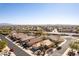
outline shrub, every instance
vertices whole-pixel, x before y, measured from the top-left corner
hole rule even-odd
[[[7,44],[6,41],[0,41],[0,51],[1,51],[5,48]]]
[[[78,56],[79,55],[79,51],[77,51]]]
[[[75,56],[75,53],[73,51],[69,51],[68,54],[70,56]]]

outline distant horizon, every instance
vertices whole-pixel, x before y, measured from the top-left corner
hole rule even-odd
[[[46,24],[53,24],[51,25],[56,24],[71,25],[79,25],[79,3],[75,4],[76,3],[0,3],[0,21],[1,19],[0,23],[6,23],[17,24],[15,25],[19,24],[23,25],[28,24],[38,25],[39,24],[45,25]]]
[[[6,23],[0,23],[1,24],[3,24],[6,25],[4,24],[8,25],[6,24],[11,25],[79,25],[77,24],[18,24]]]

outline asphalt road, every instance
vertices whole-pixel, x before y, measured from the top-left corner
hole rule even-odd
[[[0,34],[0,39],[5,40],[7,41],[9,49],[10,48],[14,48],[14,54],[17,56],[30,56],[30,55],[17,46],[11,42],[7,39],[5,38],[6,37]]]
[[[57,32],[59,33],[49,32],[45,32],[52,35],[59,35],[63,36],[62,35],[64,36],[68,35],[66,36],[72,36],[70,35],[75,36],[79,36],[79,34],[77,33],[65,33]]]
[[[14,48],[14,52],[16,56],[30,56],[30,55],[17,46],[7,39],[4,37],[6,36],[0,35],[0,39],[5,40],[8,42],[8,47],[10,48]],[[70,41],[71,43],[72,38],[71,37],[69,38],[64,38],[68,41],[64,42],[66,43],[62,45],[62,49],[60,50],[56,50],[51,54],[48,56],[52,56],[50,55],[55,56],[60,56],[66,51],[69,46]]]
[[[66,38],[67,41],[65,42],[66,43],[61,46],[63,48],[60,50],[56,50],[50,55],[55,56],[62,56],[65,51],[66,51],[69,46],[70,42],[74,39],[70,38]]]

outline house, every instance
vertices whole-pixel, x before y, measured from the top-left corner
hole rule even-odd
[[[33,39],[29,39],[27,44],[30,45],[32,45],[39,42],[43,40],[44,39],[39,38],[35,38]]]
[[[53,41],[58,41],[63,42],[64,41],[63,37],[62,37],[59,35],[51,35],[47,37]]]
[[[34,47],[38,47],[42,45],[40,44],[45,45],[49,47],[53,45],[54,45],[54,43],[47,39],[45,40],[44,40],[33,45]]]
[[[17,33],[16,31],[12,31],[11,33],[13,37],[20,38],[21,40],[22,41],[26,41],[24,40],[35,38],[34,36],[28,36],[27,34],[21,33]]]

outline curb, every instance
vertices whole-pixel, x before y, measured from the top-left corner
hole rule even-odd
[[[4,37],[7,39],[11,42],[17,46],[25,52],[32,56],[36,56],[30,53],[32,52],[29,50],[24,49],[20,46],[14,42],[12,41],[7,37]],[[29,52],[28,53],[28,51],[29,51]]]

